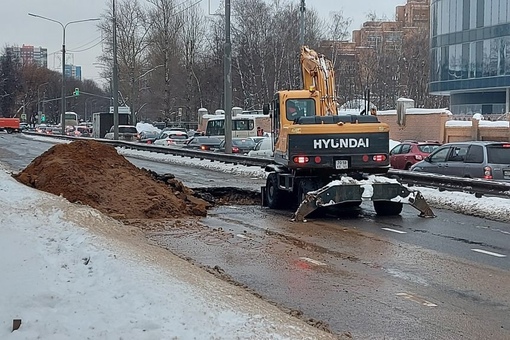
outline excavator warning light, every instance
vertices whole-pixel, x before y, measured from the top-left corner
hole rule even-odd
[[[311,85],[313,86],[310,86],[309,91],[311,92],[315,92],[315,86]]]

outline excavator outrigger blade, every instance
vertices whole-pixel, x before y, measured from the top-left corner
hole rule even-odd
[[[383,215],[397,215],[401,213],[402,204],[408,204],[420,211],[419,217],[436,217],[421,193],[416,190],[412,190],[401,184],[396,180],[378,176],[370,176],[365,180],[356,180],[348,177],[344,177],[340,180],[336,180],[317,190],[308,192],[296,211],[293,217],[292,221],[304,221],[307,216],[318,208],[332,206],[344,203],[353,202],[357,202],[369,200],[373,201],[377,213]]]

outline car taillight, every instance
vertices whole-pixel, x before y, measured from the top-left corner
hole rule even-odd
[[[415,159],[419,161],[423,160],[423,156],[418,154],[414,156]]]
[[[386,155],[374,155],[373,158],[374,161],[377,162],[382,162],[386,160],[387,159]]]
[[[320,164],[322,160],[320,156],[316,156],[314,159],[314,160],[316,164]]]
[[[201,146],[200,149],[203,150],[207,150],[207,147],[205,146]]]
[[[489,166],[485,166],[487,167],[484,167],[484,178],[487,179],[493,179],[492,170],[493,169]]]
[[[168,139],[167,142],[168,145],[172,145],[175,144],[175,141],[171,139]]]
[[[309,157],[305,156],[297,156],[293,158],[294,163],[300,164],[304,164],[309,162]]]
[[[239,148],[237,147],[232,147],[232,152],[237,153],[239,152]]]
[[[503,144],[502,147],[505,148],[510,148],[510,144]]]

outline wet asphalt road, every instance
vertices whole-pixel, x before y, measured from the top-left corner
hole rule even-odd
[[[246,285],[265,298],[284,307],[301,311],[308,317],[327,322],[335,333],[350,332],[355,339],[510,339],[510,277],[509,273],[510,237],[510,225],[435,209],[436,219],[420,219],[414,209],[406,206],[401,217],[382,218],[376,216],[370,205],[364,204],[358,216],[346,215],[324,217],[304,223],[289,223],[291,211],[276,212],[255,206],[224,206],[212,210],[204,221],[207,226],[195,229],[175,229],[150,235],[152,241],[206,266],[219,266],[236,281]],[[190,187],[228,183],[257,188],[261,185],[256,181],[206,171],[144,161],[132,160],[136,165],[152,169],[157,172],[171,172]],[[9,164],[14,170],[19,170],[52,145],[1,134],[0,139],[0,162]],[[503,255],[508,257],[497,257],[480,251]]]

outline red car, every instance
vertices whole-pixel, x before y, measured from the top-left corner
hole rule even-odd
[[[409,170],[410,167],[416,163],[422,160],[442,145],[438,142],[431,141],[423,142],[409,141],[405,141],[398,145],[393,148],[390,152],[390,163],[392,168],[397,169]]]

